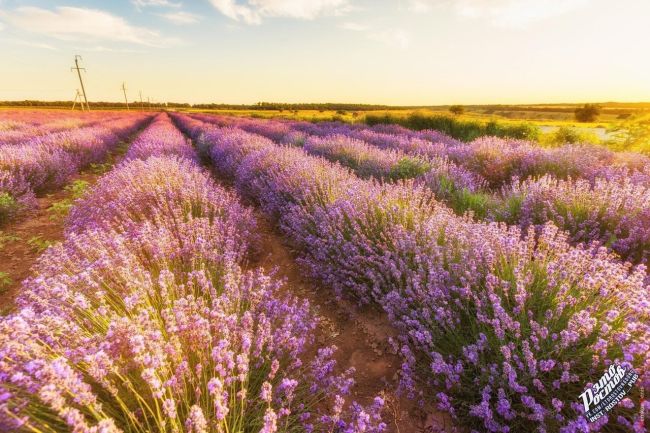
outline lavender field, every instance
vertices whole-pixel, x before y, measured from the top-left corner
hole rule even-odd
[[[253,433],[298,432],[358,433],[475,432],[646,432],[650,373],[650,157],[588,144],[542,147],[536,142],[484,136],[465,143],[433,130],[414,131],[397,125],[277,120],[178,112],[89,112],[9,110],[0,112],[0,297],[4,309],[0,321],[0,431],[98,433],[121,432]],[[591,423],[582,394],[599,395],[598,381],[612,365],[637,373],[639,378],[613,408]],[[33,240],[46,228],[53,235],[46,245]]]

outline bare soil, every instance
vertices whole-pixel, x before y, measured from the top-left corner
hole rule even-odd
[[[0,272],[6,273],[12,282],[0,292],[0,312],[5,315],[13,309],[15,299],[18,294],[21,282],[30,275],[30,269],[41,252],[29,245],[27,241],[37,236],[44,240],[55,242],[63,240],[63,221],[56,221],[50,218],[52,214],[46,210],[54,203],[66,198],[67,192],[62,190],[37,199],[38,207],[34,212],[21,221],[8,224],[2,228],[3,234],[17,237],[17,239],[6,241],[5,245],[0,249]]]
[[[43,241],[55,243],[63,240],[64,224],[65,218],[56,215],[48,210],[53,204],[69,198],[74,194],[64,188],[58,190],[37,198],[38,207],[29,215],[22,219],[10,223],[0,227],[0,235],[7,235],[15,238],[0,244],[0,272],[5,272],[12,282],[0,291],[0,316],[10,314],[15,308],[15,301],[20,291],[22,281],[32,275],[32,267],[43,251],[29,244],[29,240],[38,237]],[[104,169],[100,172],[94,172],[89,167],[71,178],[69,184],[78,181],[86,181],[91,187],[99,177],[122,158],[128,147],[128,143],[139,134],[140,129],[128,139],[118,145],[107,157],[104,161]]]
[[[352,398],[359,403],[370,404],[375,396],[382,396],[386,401],[386,412],[384,416],[389,432],[400,433],[432,432],[447,431],[450,423],[443,414],[419,408],[414,401],[396,394],[398,375],[401,362],[400,357],[392,352],[388,339],[397,337],[394,328],[388,321],[384,313],[370,307],[360,308],[349,300],[336,299],[332,289],[321,285],[307,276],[296,262],[294,254],[272,223],[257,211],[258,233],[260,237],[259,254],[250,265],[263,268],[269,272],[274,272],[275,277],[285,280],[285,289],[291,294],[308,300],[319,319],[320,325],[317,329],[316,340],[319,346],[335,345],[338,349],[335,356],[340,371],[355,367],[355,385],[352,389]]]
[[[273,222],[248,198],[240,196],[242,202],[253,209],[257,221],[259,238],[252,258],[246,267],[253,268],[262,267],[266,272],[284,280],[286,293],[309,301],[312,309],[319,319],[315,337],[318,347],[336,346],[335,358],[339,372],[355,367],[355,383],[351,391],[354,400],[362,404],[370,404],[376,396],[381,396],[386,402],[383,418],[390,433],[441,433],[455,431],[449,416],[432,408],[422,408],[413,400],[396,394],[401,358],[393,352],[388,338],[396,338],[396,331],[383,312],[371,307],[360,308],[349,300],[335,298],[334,290],[309,277],[296,261],[296,255]],[[219,184],[237,194],[230,179],[226,179],[207,167]]]

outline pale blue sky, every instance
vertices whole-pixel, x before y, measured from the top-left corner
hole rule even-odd
[[[139,90],[158,101],[250,103],[261,101],[315,102],[355,102],[418,105],[454,103],[507,103],[620,100],[629,101],[650,100],[650,60],[646,46],[650,38],[650,3],[646,0],[285,0],[151,0],[77,1],[0,0],[0,48],[3,58],[0,73],[0,99],[71,99],[78,85],[70,69],[74,54],[82,54],[90,100],[121,100],[121,83],[126,80],[130,99],[136,99]]]

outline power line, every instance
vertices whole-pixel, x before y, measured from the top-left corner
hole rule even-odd
[[[75,66],[71,67],[71,71],[76,70],[77,72],[81,87],[83,93],[83,97],[86,105],[86,108],[89,112],[90,108],[89,107],[85,89],[82,78],[81,74],[81,70],[85,70],[85,68],[80,68],[79,65],[78,61],[83,58],[79,55],[75,55]]]

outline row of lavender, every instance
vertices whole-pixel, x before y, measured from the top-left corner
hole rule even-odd
[[[561,180],[549,175],[513,182],[497,194],[487,192],[484,181],[473,173],[443,158],[407,157],[401,152],[393,150],[381,150],[359,140],[340,135],[307,138],[304,143],[304,150],[347,165],[363,177],[375,177],[381,179],[393,179],[414,178],[434,192],[437,199],[444,202],[460,214],[470,210],[478,218],[520,226],[524,230],[531,226],[541,227],[549,221],[569,233],[571,242],[575,244],[596,242],[613,250],[624,259],[636,264],[647,264],[650,257],[650,186],[637,184],[626,178],[611,180],[597,178],[591,183],[585,179]]]
[[[538,178],[513,179],[495,193],[490,187],[495,179],[486,180],[485,173],[497,173],[499,184],[503,183],[503,173],[521,169],[521,174],[535,175],[535,170],[525,167],[531,164],[539,169],[540,165],[525,162],[524,154],[530,150],[528,144],[513,145],[504,140],[484,139],[471,144],[452,147],[447,156],[407,153],[398,145],[376,145],[381,134],[369,130],[336,128],[337,134],[323,136],[322,132],[309,136],[296,132],[306,128],[295,125],[287,130],[287,123],[240,120],[233,123],[251,132],[259,133],[280,143],[303,146],[307,151],[341,163],[351,168],[360,176],[391,180],[415,178],[433,191],[437,199],[444,202],[460,214],[470,210],[478,218],[518,225],[524,230],[531,226],[541,226],[550,221],[560,228],[569,232],[572,244],[595,242],[604,245],[634,264],[647,264],[650,259],[650,183],[644,175],[650,175],[650,164],[640,154],[635,161],[631,155],[614,154],[603,149],[585,154],[579,160],[578,147],[569,146],[563,155],[566,161],[555,169],[542,170],[537,173],[551,172]],[[595,175],[596,160],[613,162],[614,155],[629,163],[618,167],[600,166],[600,175]],[[589,166],[593,169],[589,178],[568,179],[557,178],[561,165],[565,175],[575,175],[580,169],[584,175],[589,171],[583,167]],[[504,162],[495,161],[498,155],[511,159],[508,163],[511,167],[503,169]],[[572,172],[567,161],[579,161],[582,165]],[[455,155],[455,162],[449,159],[449,155]],[[396,135],[393,141],[401,142]],[[481,156],[492,154],[493,158]],[[553,150],[551,155],[560,155]],[[467,162],[459,166],[458,161]],[[363,142],[359,137],[369,139]]]
[[[99,180],[96,186],[75,205],[66,224],[66,241],[46,251],[36,266],[36,276],[26,281],[19,302],[20,312],[0,320],[0,431],[161,432],[215,433],[220,432],[380,432],[386,427],[380,422],[381,398],[368,410],[353,404],[346,422],[341,418],[352,372],[334,375],[333,348],[323,348],[308,362],[300,361],[313,346],[312,336],[316,322],[307,304],[280,293],[281,285],[260,271],[244,272],[240,266],[254,241],[255,221],[251,213],[197,165],[191,146],[163,114],[134,142],[124,162]]]
[[[650,185],[650,158],[640,154],[628,152],[615,152],[600,146],[577,144],[569,144],[554,148],[545,148],[531,142],[490,137],[482,137],[470,143],[462,143],[436,131],[411,131],[397,125],[377,125],[371,128],[361,124],[349,124],[334,122],[314,123],[270,120],[264,121],[244,118],[195,115],[202,120],[240,128],[263,135],[279,142],[283,140],[293,143],[304,139],[308,136],[320,136],[342,135],[360,140],[383,149],[399,150],[409,155],[448,159],[482,178],[490,190],[498,190],[508,185],[515,179],[523,180],[550,174],[558,179],[579,178],[592,182],[599,178],[613,179],[630,178],[633,183]]]
[[[120,116],[107,125],[103,123],[98,125],[71,129],[38,136],[22,144],[0,146],[0,223],[28,213],[35,205],[35,195],[60,187],[66,183],[75,174],[88,165],[99,162],[106,158],[107,154],[123,140],[143,126],[150,116],[138,114]]]
[[[556,228],[547,224],[537,236],[514,227],[476,222],[467,217],[459,217],[437,202],[427,189],[410,183],[384,184],[360,179],[347,170],[294,147],[280,147],[266,138],[237,129],[215,127],[185,116],[175,116],[177,123],[196,139],[219,173],[233,178],[239,191],[258,201],[263,209],[274,217],[299,252],[304,266],[341,294],[380,305],[401,332],[400,350],[405,359],[402,371],[402,387],[414,397],[436,404],[460,422],[480,431],[506,432],[551,431],[645,431],[638,419],[639,387],[611,414],[588,426],[577,396],[614,362],[633,368],[641,375],[641,387],[650,388],[650,288],[644,285],[645,268],[632,269],[601,248],[572,247]]]
[[[71,111],[55,109],[24,109],[6,109],[0,110],[0,130],[30,126],[38,126],[48,123],[57,122],[62,120],[66,121],[86,119],[90,116],[94,117],[99,114],[113,113],[115,112],[99,111],[88,112],[78,111]]]
[[[109,122],[120,118],[121,114],[101,112],[85,113],[82,115],[75,113],[56,111],[11,111],[9,112],[0,112],[0,146],[21,144],[30,140],[35,137],[61,131],[88,126],[102,122]]]

